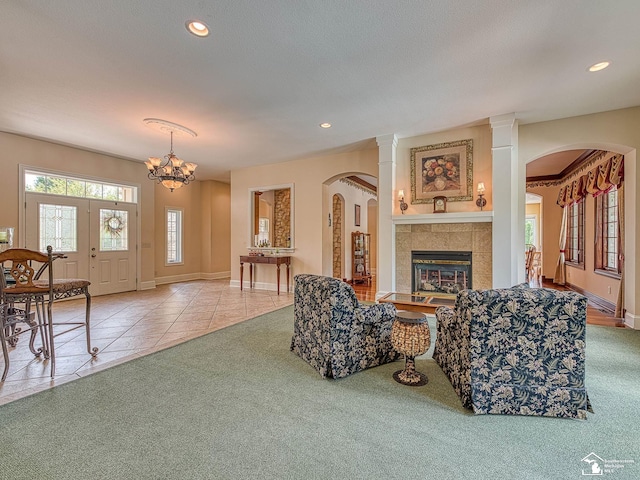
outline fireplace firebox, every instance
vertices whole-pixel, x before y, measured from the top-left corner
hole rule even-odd
[[[472,252],[462,251],[412,251],[411,255],[412,265],[412,292],[415,294],[448,293],[454,294],[462,290],[472,288]]]

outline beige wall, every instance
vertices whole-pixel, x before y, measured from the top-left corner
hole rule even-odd
[[[639,329],[640,322],[636,321],[640,310],[640,282],[637,255],[640,251],[640,223],[635,220],[640,209],[640,197],[637,191],[639,176],[637,165],[637,150],[640,145],[640,107],[519,126],[519,158],[524,164],[548,154],[560,151],[574,149],[594,149],[607,150],[625,155],[625,241],[625,303],[627,310],[626,323]],[[561,210],[556,205],[557,190],[554,197],[546,193],[543,208],[545,228],[543,236],[543,247],[548,253],[544,262],[544,271],[547,276],[552,275],[551,267],[558,249],[559,230],[552,227],[560,223]],[[577,272],[571,271],[569,282],[585,282],[591,292],[610,300],[616,296],[617,289],[610,279],[605,278],[596,284],[580,277]],[[613,285],[612,294],[605,293],[608,285]],[[541,188],[529,190],[534,193],[544,194]]]
[[[370,149],[347,153],[304,159],[283,163],[231,171],[231,280],[239,286],[239,256],[247,254],[249,245],[250,209],[248,190],[253,188],[294,183],[294,246],[292,274],[305,273],[321,274],[323,270],[323,231],[328,223],[324,221],[330,212],[330,201],[324,202],[325,183],[331,183],[337,178],[350,174],[363,173],[377,177],[378,149]],[[257,282],[275,285],[275,268],[263,266],[257,270]],[[365,203],[361,212],[366,216]]]
[[[403,189],[405,194],[405,200],[408,204],[408,209],[404,214],[409,215],[433,213],[433,204],[412,204],[411,187],[410,152],[411,148],[467,139],[473,139],[473,200],[461,202],[447,202],[447,212],[462,212],[479,210],[475,203],[477,196],[477,182],[484,182],[486,189],[485,197],[488,201],[483,210],[493,210],[491,197],[492,187],[492,133],[489,125],[481,125],[418,136],[399,139],[396,154],[396,192],[394,192],[394,200],[397,199],[397,191]],[[394,201],[394,215],[401,214],[398,201]]]
[[[156,229],[155,230],[155,278],[158,283],[165,283],[177,280],[188,274],[198,273],[200,269],[200,259],[201,221],[199,207],[201,201],[200,182],[194,182],[173,192],[157,183],[155,189],[155,195],[156,207],[154,212]],[[166,265],[166,212],[167,208],[182,209],[183,213],[183,263],[175,265]]]
[[[229,184],[213,181],[202,181],[201,186],[201,271],[205,278],[229,278],[231,266],[231,222],[230,193],[231,189]]]
[[[157,226],[155,234],[156,253],[155,258],[155,276],[158,283],[163,283],[200,278],[223,278],[229,276],[230,264],[230,233],[229,184],[213,181],[197,181],[172,192],[161,185],[156,186],[156,195],[155,222]],[[184,254],[183,265],[166,265],[166,244],[165,229],[167,208],[178,208],[183,210],[183,227],[184,231],[183,246]]]
[[[0,193],[0,203],[4,206],[0,211],[0,225],[15,227],[16,242],[21,237],[18,228],[20,194],[19,189],[19,164],[74,175],[84,176],[108,181],[132,183],[139,185],[141,211],[139,212],[141,245],[141,271],[138,276],[141,282],[154,282],[154,185],[147,179],[146,170],[142,163],[74,148],[16,135],[0,132],[0,144],[2,152],[2,167],[4,176]]]

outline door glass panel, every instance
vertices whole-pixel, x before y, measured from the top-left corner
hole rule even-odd
[[[122,210],[104,209],[100,209],[100,251],[124,251],[128,250],[128,234],[129,230],[128,217],[128,212]]]
[[[77,252],[77,208],[73,206],[56,205],[48,204],[40,204],[39,213],[39,251],[45,251],[50,244],[55,252]]]

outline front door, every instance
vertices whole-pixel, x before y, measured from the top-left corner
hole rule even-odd
[[[82,278],[91,280],[90,292],[93,296],[136,290],[136,214],[137,208],[136,204],[51,195],[26,192],[26,210],[25,233],[26,248],[45,252],[47,246],[51,245],[55,253],[62,253],[67,257],[54,261],[54,278]]]
[[[102,295],[134,290],[136,289],[136,205],[127,203],[96,200],[90,200],[90,233],[89,237],[90,251],[90,274],[89,278],[95,295]]]

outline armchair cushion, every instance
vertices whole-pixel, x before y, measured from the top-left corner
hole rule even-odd
[[[396,310],[392,304],[360,305],[351,286],[335,278],[313,275],[301,274],[294,277],[294,332],[291,344],[291,350],[305,360],[324,377],[340,378],[364,369],[393,361],[399,358],[399,354],[393,350],[390,338],[391,328]]]
[[[435,349],[433,357],[450,380],[463,405],[478,414],[490,413],[555,416],[585,418],[587,411],[591,411],[585,387],[586,298],[574,292],[523,288],[519,288],[478,291],[466,290],[458,294],[454,310],[442,306],[436,310],[437,332]]]

